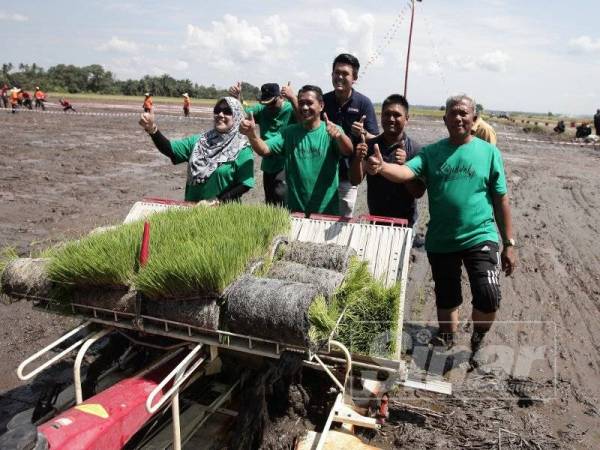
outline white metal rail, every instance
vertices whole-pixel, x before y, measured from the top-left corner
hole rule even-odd
[[[17,369],[17,375],[19,379],[23,381],[28,380],[47,368],[57,362],[73,350],[83,344],[89,335],[89,333],[84,337],[78,340],[52,358],[47,361],[28,373],[24,373],[25,368],[31,363],[50,351],[79,332],[89,327],[93,323],[88,320],[37,352],[22,362]]]

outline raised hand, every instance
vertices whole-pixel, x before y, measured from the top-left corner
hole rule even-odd
[[[332,139],[337,139],[341,136],[342,132],[338,126],[329,120],[327,114],[323,112],[324,121],[325,120],[327,134],[328,133]],[[351,147],[350,150],[351,152]]]
[[[242,120],[239,127],[239,131],[244,135],[250,138],[252,137],[256,137],[256,124],[253,115],[253,113],[249,113],[248,117]]]
[[[376,142],[374,145],[374,154],[367,159],[367,173],[371,175],[376,175],[380,172],[382,168],[384,163],[382,155],[379,148],[379,146]]]
[[[295,95],[290,81],[288,81],[287,85],[282,86],[281,89],[281,96],[289,100],[295,97]]]
[[[400,164],[404,164],[406,161],[406,156],[407,156],[406,152],[404,148],[404,141],[402,141],[399,147],[395,149],[394,155],[394,159],[396,163]]]
[[[366,142],[366,137],[363,133],[361,136],[361,141],[356,147],[355,151],[355,155],[358,159],[362,161],[362,160],[366,159],[368,152],[368,146]]]
[[[149,134],[155,134],[157,130],[157,126],[155,120],[154,113],[150,112],[151,113],[144,112],[146,113],[142,113],[139,122],[140,126]]]
[[[364,126],[364,122],[366,118],[366,115],[363,115],[359,121],[354,121],[351,128],[351,132],[354,136],[358,137],[363,134],[365,134]]]
[[[242,88],[242,82],[238,81],[235,85],[231,86],[228,91],[230,95],[231,96],[237,99],[239,99],[241,94]]]

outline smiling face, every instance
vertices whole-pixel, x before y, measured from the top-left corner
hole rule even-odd
[[[216,104],[213,111],[214,115],[214,127],[218,133],[225,133],[229,131],[232,127],[234,123],[233,116],[233,112],[228,104],[226,100],[222,100]]]
[[[464,99],[452,104],[446,111],[443,119],[449,133],[450,141],[456,144],[461,144],[470,141],[471,137],[470,133],[476,118],[474,107],[468,100]]]
[[[390,103],[392,104],[386,105],[382,111],[381,120],[383,130],[385,134],[396,137],[401,135],[408,120],[409,116],[405,109],[401,104],[395,103]]]
[[[304,123],[310,123],[315,122],[320,119],[320,115],[323,109],[323,103],[318,98],[317,94],[313,91],[306,91],[300,93],[298,99],[298,104],[301,116]]]
[[[350,64],[336,63],[333,69],[332,76],[332,82],[334,90],[339,93],[349,93],[356,79],[354,75],[353,68]]]

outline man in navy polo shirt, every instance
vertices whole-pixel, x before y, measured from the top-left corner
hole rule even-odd
[[[350,168],[350,180],[355,185],[360,185],[366,174],[367,182],[367,198],[369,213],[373,215],[407,219],[409,227],[413,227],[417,219],[417,209],[416,198],[422,197],[425,191],[424,182],[420,179],[415,179],[401,184],[392,182],[380,175],[372,175],[366,173],[367,158],[373,155],[376,145],[386,162],[402,165],[419,153],[421,146],[406,134],[405,128],[409,120],[409,104],[404,96],[397,94],[392,94],[385,99],[382,105],[381,122],[383,133],[369,140],[363,139],[355,148],[355,155]]]
[[[371,100],[367,97],[353,89],[353,85],[357,81],[360,64],[357,58],[350,54],[342,53],[335,58],[332,65],[332,77],[333,91],[323,94],[324,110],[330,121],[340,126],[347,135],[351,137],[353,144],[359,143],[363,134],[369,139],[379,134],[375,111]],[[350,157],[345,157],[340,160],[339,175],[339,212],[341,216],[352,217],[356,200],[358,188],[352,185],[349,178]],[[297,100],[290,85],[282,87],[282,95],[290,100],[297,112]]]

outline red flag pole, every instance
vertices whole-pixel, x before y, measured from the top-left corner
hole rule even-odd
[[[144,266],[147,262],[149,258],[150,231],[150,226],[149,222],[145,221],[144,226],[141,247],[139,257],[139,261],[140,267]]]
[[[412,5],[411,18],[409,36],[407,55],[406,62],[405,75],[404,94],[405,99],[407,95],[408,72],[411,48],[413,28],[414,17],[415,13],[415,0],[412,0]]]

